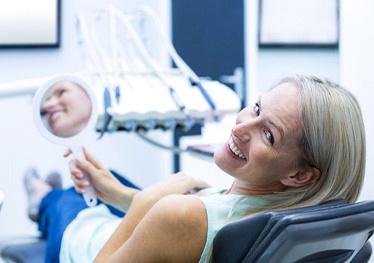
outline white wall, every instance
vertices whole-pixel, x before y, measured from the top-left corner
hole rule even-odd
[[[361,0],[355,1],[341,0],[341,30],[340,62],[341,80],[342,84],[350,88],[357,97],[360,102],[364,118],[367,143],[366,176],[363,191],[361,195],[361,199],[374,199],[373,184],[374,186],[374,139],[372,135],[374,132],[374,117],[373,119],[374,107],[373,101],[374,95],[374,19],[372,12],[374,9],[374,1],[370,0]]]
[[[319,48],[258,48],[258,42],[259,0],[245,0],[245,7],[246,17],[245,21],[246,61],[247,91],[247,101],[250,103],[257,99],[257,96],[267,90],[278,80],[284,76],[295,73],[304,74],[312,74],[324,76],[339,82],[339,51],[337,48],[333,49]]]
[[[62,157],[65,147],[52,144],[41,137],[36,129],[32,119],[31,96],[0,98],[0,121],[1,125],[0,138],[0,159],[1,164],[0,189],[5,193],[5,201],[0,214],[0,240],[12,236],[37,234],[36,225],[29,220],[26,213],[27,199],[22,180],[23,173],[29,166],[36,166],[42,176],[54,170],[60,171],[64,176],[64,185],[70,187],[71,183],[68,169],[68,161]],[[110,1],[96,0],[62,0],[62,22],[61,47],[57,49],[0,49],[0,83],[44,77],[63,72],[72,72],[83,69],[84,63],[77,42],[75,31],[75,15],[79,12],[88,15],[107,3],[112,3],[125,12],[131,11],[133,7],[139,4],[146,4],[156,9],[164,20],[166,27],[170,27],[170,9],[168,0],[148,0],[136,1],[114,0]],[[158,181],[163,177],[171,173],[172,155],[168,152],[157,148],[143,141],[133,134],[122,132],[115,134],[106,134],[102,140],[96,141],[97,135],[93,133],[88,147],[105,165],[126,175],[137,184],[144,187]],[[151,135],[166,144],[171,141],[169,132],[154,131]],[[159,43],[155,43],[154,47],[162,64],[168,62]]]

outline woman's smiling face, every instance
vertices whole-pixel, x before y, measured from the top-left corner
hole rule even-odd
[[[298,172],[298,168],[301,158],[301,151],[299,147],[299,143],[302,133],[298,102],[299,98],[299,92],[297,87],[290,83],[285,83],[276,87],[269,92],[259,98],[255,105],[250,106],[244,109],[238,114],[235,125],[232,129],[232,133],[227,143],[221,148],[215,152],[214,158],[217,165],[224,171],[240,181],[241,187],[259,194],[277,191],[282,191],[288,183],[288,178]]]
[[[43,109],[46,113],[46,120],[52,132],[56,135],[62,137],[70,137],[79,133],[86,125],[90,117],[91,111],[91,103],[89,97],[83,88],[72,82],[68,81],[63,81],[56,84],[48,91],[48,95],[46,100],[43,104]]]

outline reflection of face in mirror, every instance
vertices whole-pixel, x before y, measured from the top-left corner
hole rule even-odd
[[[89,137],[87,133],[93,131],[97,118],[97,109],[96,98],[88,83],[78,76],[73,74],[61,74],[52,77],[42,84],[36,91],[33,101],[33,115],[36,126],[40,132],[44,137],[52,142],[63,145],[71,150],[75,157],[85,159],[83,150],[84,140]],[[89,206],[93,206],[97,204],[94,188],[90,185],[86,187],[86,193],[83,194],[85,202]],[[83,172],[83,177],[90,181],[90,179],[87,173]]]
[[[82,131],[85,127],[91,116],[91,102],[89,96],[81,86],[73,82],[67,80],[65,81],[61,81],[53,85],[46,93],[45,98],[43,98],[41,108],[43,114],[45,114],[44,118],[44,122],[48,129],[55,135],[59,137],[71,137]]]

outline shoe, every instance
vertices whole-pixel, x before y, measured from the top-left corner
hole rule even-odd
[[[48,174],[45,179],[45,182],[51,186],[53,188],[62,188],[62,178],[60,173],[56,172],[51,172],[53,173]]]
[[[52,190],[52,187],[41,179],[36,169],[32,167],[27,169],[24,175],[24,184],[28,197],[28,215],[31,220],[35,222],[39,222],[39,207],[42,200],[46,194]]]
[[[40,202],[35,198],[36,190],[33,185],[33,180],[40,180],[39,174],[38,174],[36,169],[32,167],[27,170],[24,175],[24,184],[28,197],[29,204],[28,205],[28,215],[31,220],[35,222],[39,222],[39,208]]]

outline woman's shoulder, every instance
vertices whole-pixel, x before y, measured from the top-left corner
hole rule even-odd
[[[166,229],[175,236],[183,236],[188,235],[205,237],[207,232],[207,214],[205,206],[200,199],[193,196],[185,195],[170,195],[160,200],[152,209],[151,214],[153,214],[154,218],[158,223],[158,227]]]
[[[205,245],[207,233],[207,217],[204,205],[198,198],[187,195],[171,195],[163,198],[155,204],[147,214],[142,223],[137,229],[138,239],[144,243],[148,240],[157,240],[157,244],[158,250],[163,251],[164,256],[168,258],[170,262],[189,262],[192,258],[195,263],[199,260]]]
[[[180,217],[180,220],[183,220],[187,218],[196,217],[201,218],[206,220],[205,214],[206,216],[205,207],[202,201],[198,198],[192,195],[170,195],[161,199],[154,208],[161,210],[166,216],[170,214],[174,217]]]

